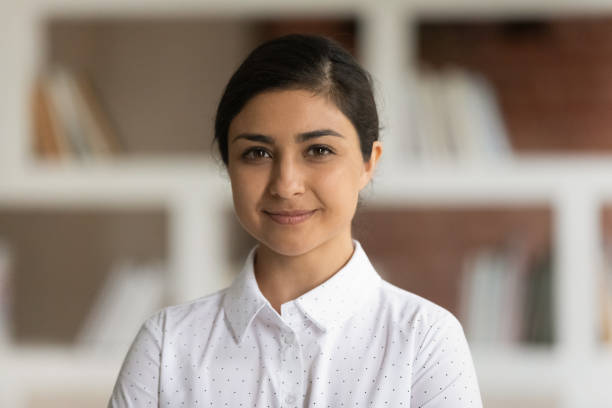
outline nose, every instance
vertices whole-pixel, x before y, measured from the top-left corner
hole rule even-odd
[[[296,163],[294,159],[288,156],[278,158],[274,163],[270,178],[269,187],[270,194],[276,197],[288,199],[301,194],[304,192],[304,185],[303,174],[298,163]]]

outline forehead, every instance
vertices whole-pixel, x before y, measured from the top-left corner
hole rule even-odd
[[[337,107],[334,103],[324,96],[318,95],[306,90],[277,90],[263,92],[250,99],[239,114],[232,120],[229,130],[229,138],[245,131],[261,133],[275,137],[281,137],[322,128],[329,128],[347,136],[356,132],[351,122]]]

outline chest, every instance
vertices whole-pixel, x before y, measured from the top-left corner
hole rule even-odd
[[[305,327],[300,330],[280,330],[269,325],[254,323],[245,333],[241,343],[236,343],[230,333],[219,325],[207,335],[177,335],[167,338],[162,351],[160,379],[160,406],[271,407],[383,406],[387,404],[409,406],[411,394],[413,352],[414,346],[411,341],[382,326],[377,329],[362,325],[354,324],[332,332],[322,332],[314,327]]]

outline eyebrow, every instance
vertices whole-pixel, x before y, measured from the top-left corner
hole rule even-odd
[[[296,136],[296,141],[302,143],[307,141],[311,139],[329,135],[344,138],[343,135],[331,129],[320,129],[317,130],[301,133]],[[273,145],[275,140],[271,137],[266,135],[255,133],[241,133],[233,139],[231,144],[240,139],[246,139],[252,141]]]

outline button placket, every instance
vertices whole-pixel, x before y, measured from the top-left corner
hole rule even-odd
[[[280,405],[284,408],[295,408],[301,406],[301,402],[303,390],[303,365],[299,340],[296,331],[303,327],[305,317],[294,301],[291,301],[281,306],[282,318],[286,326],[281,332],[280,346],[281,350],[281,386]]]
[[[282,340],[281,345],[282,354],[281,369],[281,376],[282,380],[281,387],[281,406],[285,408],[293,408],[299,406],[298,402],[298,398],[301,394],[302,380],[302,364],[299,345],[296,340],[296,334],[290,331],[284,331],[281,336]]]

